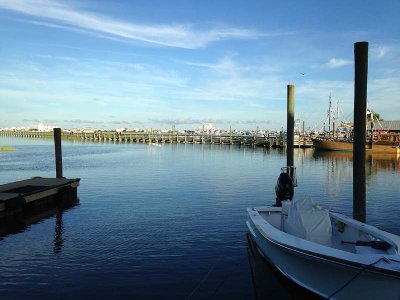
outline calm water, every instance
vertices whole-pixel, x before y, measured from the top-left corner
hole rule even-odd
[[[282,289],[283,281],[266,265],[261,265],[251,252],[246,237],[246,207],[274,203],[274,185],[286,158],[283,151],[245,148],[236,146],[197,145],[163,145],[159,147],[141,144],[96,144],[63,142],[64,177],[82,179],[78,192],[80,204],[59,214],[51,216],[16,233],[5,235],[0,241],[0,299],[255,299],[274,292],[274,298],[293,298],[293,293],[286,293],[291,287]],[[313,199],[351,216],[352,206],[352,154],[336,153],[315,153],[311,150],[295,150],[295,155],[299,185],[294,193],[299,196],[311,195]],[[400,234],[398,195],[400,183],[400,160],[389,157],[371,157],[367,162],[367,222],[392,233]],[[53,177],[55,173],[54,160],[54,147],[52,141],[0,138],[0,146],[14,146],[17,150],[10,152],[0,152],[0,184],[36,176]]]

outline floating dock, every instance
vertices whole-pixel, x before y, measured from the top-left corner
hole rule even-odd
[[[3,225],[13,221],[28,214],[29,215],[42,207],[57,206],[64,206],[76,204],[78,201],[77,192],[77,188],[81,179],[51,178],[33,177],[33,178],[15,182],[0,185],[0,224]]]

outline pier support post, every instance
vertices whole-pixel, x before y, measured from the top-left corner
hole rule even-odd
[[[355,66],[354,102],[354,133],[353,156],[353,218],[364,223],[366,220],[366,208],[365,163],[366,135],[366,110],[367,88],[368,60],[368,42],[358,42],[354,44]]]
[[[294,143],[294,97],[295,87],[293,84],[289,84],[288,86],[287,84],[287,166],[294,166],[294,157],[293,153]]]
[[[61,128],[54,128],[53,131],[54,135],[55,151],[56,174],[56,178],[61,178],[63,177],[62,158],[61,136]]]

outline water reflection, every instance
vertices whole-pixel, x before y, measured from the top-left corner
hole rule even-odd
[[[63,209],[58,209],[57,213],[56,214],[56,219],[54,235],[54,242],[53,250],[55,254],[59,254],[61,251],[63,244],[64,241],[63,236],[63,231],[64,229],[62,219],[63,213]]]
[[[370,173],[376,172],[380,169],[385,170],[400,170],[400,154],[376,153],[370,153],[366,152],[366,167],[369,169]],[[332,163],[345,162],[353,162],[353,152],[337,151],[324,151],[314,150],[313,154],[313,158]]]
[[[321,299],[321,298],[304,289],[285,277],[283,275],[261,256],[252,239],[247,234],[248,246],[248,257],[254,291],[255,299],[280,299],[284,300],[289,299],[307,299],[311,300],[316,299]]]
[[[52,217],[55,216],[55,223],[53,239],[53,252],[58,255],[62,249],[64,241],[63,235],[64,231],[63,218],[63,214],[70,209],[78,205],[79,205],[79,200],[76,202],[71,204],[65,205],[59,205],[53,206],[49,205],[45,207],[37,208],[31,213],[22,215],[18,218],[12,221],[7,223],[0,227],[0,240],[9,235],[17,234],[22,233],[27,230],[32,226]]]

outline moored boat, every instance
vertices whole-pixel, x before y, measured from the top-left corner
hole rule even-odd
[[[400,127],[398,127],[400,123],[395,121],[384,121],[390,125],[384,129],[380,121],[373,122],[374,116],[378,116],[379,120],[379,114],[374,113],[372,110],[366,109],[366,120],[371,123],[371,129],[369,133],[368,141],[365,146],[368,152],[400,154]],[[326,121],[328,124],[328,131],[324,133],[324,136],[312,139],[313,146],[315,149],[333,151],[353,151],[353,141],[351,129],[351,123],[345,122],[341,122],[342,125],[346,125],[335,129],[335,125],[331,131],[331,119],[339,119],[339,113],[338,115],[339,108],[336,109],[337,112],[335,116],[332,111],[332,100],[330,95],[329,98],[329,105],[327,119],[324,124],[324,129]],[[373,130],[373,128],[381,128],[377,129]]]
[[[320,139],[316,138],[318,139],[313,139],[313,147],[316,149],[322,150],[337,151],[353,151],[353,143],[351,142],[339,141],[328,139]]]
[[[387,153],[400,154],[400,133],[384,133],[374,132],[372,141],[366,143],[366,151],[370,152],[381,153]],[[342,141],[331,139],[321,139],[317,138],[313,140],[313,146],[315,149],[333,151],[353,151],[353,142],[349,141]]]
[[[284,275],[301,286],[324,298],[331,299],[399,299],[400,293],[400,237],[334,212],[325,209],[308,198],[303,199],[294,197],[292,192],[293,186],[277,184],[276,192],[277,200],[275,206],[247,208],[248,218],[246,223],[248,227],[249,234],[261,254]],[[283,173],[288,171],[284,168]]]

